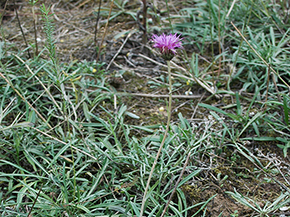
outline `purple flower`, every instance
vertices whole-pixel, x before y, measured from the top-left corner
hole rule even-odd
[[[152,46],[159,49],[162,55],[165,60],[171,60],[174,56],[176,53],[176,48],[183,48],[182,45],[182,41],[181,43],[182,37],[181,39],[179,34],[178,37],[176,32],[174,35],[170,34],[171,35],[165,35],[164,33],[160,36],[154,34],[152,37],[152,40],[155,44]]]

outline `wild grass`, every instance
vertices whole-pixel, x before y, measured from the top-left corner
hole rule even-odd
[[[159,13],[168,15],[161,17],[156,11],[148,9],[150,15],[161,19],[154,25],[147,23],[147,33],[158,30],[182,33],[184,49],[175,60],[173,93],[179,88],[191,85],[199,86],[209,95],[199,100],[194,112],[198,109],[203,117],[194,119],[180,113],[172,120],[149,186],[143,216],[224,216],[225,210],[220,210],[217,215],[210,207],[218,193],[209,189],[207,180],[212,179],[221,192],[244,206],[246,211],[230,209],[229,216],[272,216],[285,210],[289,201],[289,173],[279,165],[288,165],[288,150],[290,143],[289,112],[290,108],[289,85],[289,4],[267,0],[251,1],[194,0],[185,2],[180,11],[171,8],[181,6],[174,1],[157,2],[166,10]],[[50,5],[41,5],[33,1],[31,7],[33,11],[38,7],[41,12],[43,30],[46,36],[45,45],[38,44],[37,39],[24,49],[20,49],[12,42],[5,38],[5,24],[1,25],[2,40],[0,44],[0,145],[0,212],[2,216],[139,216],[147,180],[165,132],[165,123],[161,122],[156,125],[133,125],[127,119],[139,119],[138,115],[129,110],[125,104],[117,104],[117,93],[108,83],[107,62],[82,60],[61,63],[54,35],[54,18]],[[280,192],[274,192],[272,197],[262,199],[249,190],[240,192],[235,181],[236,177],[253,175],[254,184],[270,183],[278,187]],[[100,15],[112,23],[117,17],[127,16],[136,21],[138,9],[126,8],[129,1],[112,1],[117,8],[108,16],[109,8],[102,8]],[[263,145],[270,145],[273,149],[278,147],[282,155],[276,158],[264,153]],[[164,88],[167,80],[163,75],[163,82],[149,81],[152,89]],[[34,53],[33,57],[27,57],[27,50]],[[225,191],[223,187],[233,184]],[[241,172],[246,167],[249,172]],[[36,17],[32,16],[34,25]]]

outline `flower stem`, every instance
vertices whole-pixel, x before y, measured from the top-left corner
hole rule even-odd
[[[163,138],[156,156],[149,175],[146,186],[142,201],[142,203],[140,213],[140,217],[144,216],[143,215],[144,210],[146,201],[147,199],[147,194],[152,176],[159,157],[163,147],[165,143],[166,138],[169,130],[171,117],[172,101],[172,84],[171,75],[170,60],[167,60],[168,69],[169,85],[169,99],[167,113],[167,123],[165,132]]]

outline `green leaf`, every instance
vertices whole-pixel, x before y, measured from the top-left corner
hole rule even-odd
[[[132,118],[137,119],[141,118],[137,115],[133,113],[126,111],[125,114]]]

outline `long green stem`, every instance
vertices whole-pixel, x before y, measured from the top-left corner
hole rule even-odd
[[[162,149],[164,145],[167,135],[169,130],[171,117],[172,99],[172,84],[171,75],[170,60],[167,61],[168,68],[169,86],[169,99],[167,113],[168,115],[166,129],[163,138],[153,164],[148,178],[145,190],[143,197],[140,213],[140,217],[144,216],[143,215],[144,210],[146,201],[147,199],[147,194],[152,176],[159,157]]]

